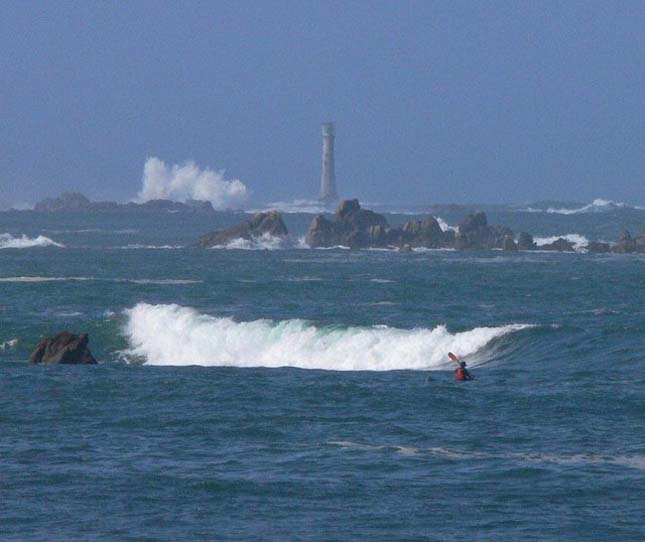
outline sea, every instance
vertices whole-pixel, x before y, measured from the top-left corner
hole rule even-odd
[[[1,541],[395,540],[468,541],[645,541],[645,254],[585,254],[585,240],[615,240],[624,227],[636,234],[645,227],[645,210],[601,200],[581,206],[498,206],[487,208],[489,222],[531,232],[541,244],[565,235],[580,247],[575,253],[428,250],[405,253],[385,250],[309,249],[303,239],[312,214],[294,212],[284,215],[292,237],[287,244],[266,238],[213,249],[195,248],[199,235],[243,220],[244,214],[0,212],[0,537]],[[88,334],[97,366],[32,365],[27,360],[39,338],[64,330]],[[464,358],[475,380],[456,383],[448,351]],[[444,228],[454,227],[464,215],[464,208],[446,207],[441,217]],[[408,220],[423,210],[394,209],[386,215],[392,225]]]

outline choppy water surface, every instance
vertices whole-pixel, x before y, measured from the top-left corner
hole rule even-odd
[[[645,369],[645,260],[643,256],[437,251],[407,255],[380,251],[246,250],[197,250],[188,245],[203,230],[146,217],[125,223],[122,218],[3,216],[0,241],[13,244],[0,252],[0,512],[2,540],[351,540],[643,540],[645,469]],[[97,367],[30,366],[25,361],[40,336],[64,329],[90,333],[92,353],[102,362]],[[477,379],[464,385],[453,382],[448,350],[465,356]],[[530,214],[534,222],[542,215],[544,237],[561,227],[557,214]],[[596,223],[593,229],[567,232],[589,236],[610,226]]]

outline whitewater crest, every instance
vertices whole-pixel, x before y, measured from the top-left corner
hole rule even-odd
[[[268,233],[263,234],[263,235],[249,239],[241,238],[236,238],[225,244],[211,246],[210,249],[246,250],[279,250],[293,247],[293,244],[289,238],[280,236],[275,236]]]
[[[2,233],[0,236],[0,249],[20,249],[38,247],[46,247],[51,246],[53,247],[64,248],[64,245],[56,242],[46,236],[40,235],[34,238],[31,238],[24,234],[18,237],[16,237],[8,233]]]
[[[429,329],[399,329],[386,326],[364,327],[317,326],[299,319],[281,321],[261,320],[246,322],[237,322],[232,319],[202,314],[192,308],[171,304],[156,305],[140,303],[125,312],[127,320],[123,331],[130,345],[125,354],[129,359],[141,360],[150,365],[192,365],[248,367],[289,367],[342,371],[360,370],[368,371],[448,369],[451,363],[446,359],[447,352],[454,351],[465,357],[480,352],[494,339],[532,326],[524,324],[514,324],[496,327],[481,327],[458,333],[450,333],[444,325]]]
[[[591,213],[601,213],[613,211],[621,209],[631,208],[622,202],[618,202],[597,198],[592,203],[575,208],[555,208],[557,207],[539,208],[529,207],[523,210],[524,212],[537,213],[542,213],[568,215]],[[639,207],[633,207],[636,209],[642,209]]]
[[[578,252],[583,252],[589,244],[589,240],[585,236],[578,234],[568,234],[564,235],[560,235],[549,237],[539,237],[533,238],[538,250],[545,245],[549,245],[555,242],[559,239],[564,239],[572,244],[575,251]]]

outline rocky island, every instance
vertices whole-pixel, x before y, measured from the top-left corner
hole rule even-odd
[[[582,248],[562,236],[549,243],[537,244],[529,232],[516,233],[508,227],[497,225],[490,225],[485,212],[474,212],[468,215],[454,228],[444,229],[433,215],[407,222],[400,226],[391,226],[384,215],[362,207],[357,199],[341,201],[334,216],[319,214],[313,218],[306,235],[306,244],[312,248],[328,248],[343,246],[354,249],[387,248],[410,251],[416,248],[465,250],[477,250],[496,249],[508,251],[536,251],[573,252],[580,249],[590,253],[618,253],[645,252],[645,229],[635,238],[626,230],[615,243],[592,241]],[[259,213],[235,227],[206,234],[197,241],[197,246],[208,248],[215,246],[224,246],[238,239],[253,241],[265,236],[287,239],[288,231],[279,212],[275,210]]]
[[[39,212],[61,213],[66,212],[102,212],[109,211],[163,212],[216,213],[210,201],[194,200],[189,200],[182,202],[160,199],[151,200],[141,203],[130,202],[126,203],[119,203],[111,201],[93,201],[82,194],[75,192],[66,192],[55,198],[47,198],[35,204],[33,210]]]

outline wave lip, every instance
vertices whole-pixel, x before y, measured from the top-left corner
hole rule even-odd
[[[0,236],[0,249],[20,249],[38,247],[46,247],[51,246],[60,248],[64,248],[64,245],[56,242],[46,236],[40,235],[32,239],[23,233],[20,237],[16,237],[8,233],[2,233]]]
[[[191,308],[172,304],[155,305],[140,303],[125,311],[127,320],[123,331],[130,344],[127,356],[142,360],[149,365],[188,365],[254,367],[289,367],[342,371],[358,370],[369,371],[446,369],[452,367],[446,353],[454,351],[465,357],[480,351],[494,339],[532,326],[525,324],[513,324],[496,327],[479,327],[468,331],[451,334],[443,324],[432,329],[423,328],[408,330],[385,326],[365,327],[316,326],[306,321],[297,319],[281,321],[259,320],[244,322],[202,314]]]

